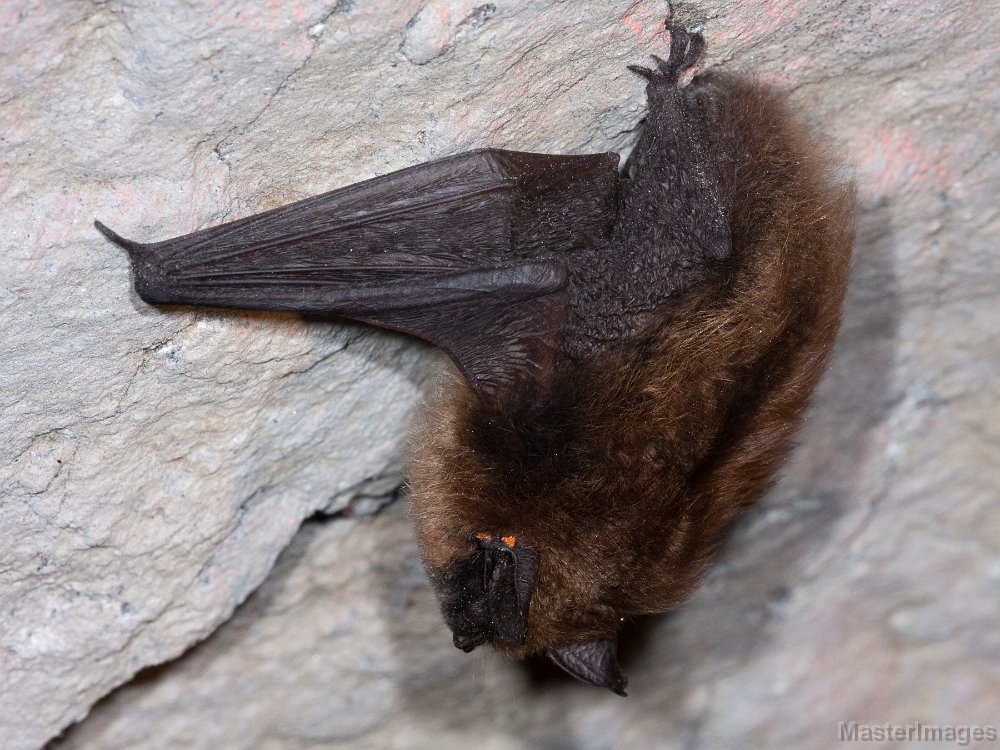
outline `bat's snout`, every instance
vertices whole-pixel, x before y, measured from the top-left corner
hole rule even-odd
[[[533,548],[523,545],[513,535],[473,534],[470,539],[473,548],[471,553],[454,560],[448,571],[438,579],[442,600],[443,613],[452,631],[454,645],[467,653],[482,644],[522,646],[527,640],[529,606],[538,573],[538,554]]]
[[[486,635],[482,633],[473,634],[453,632],[453,642],[455,646],[464,652],[468,653],[487,641]]]

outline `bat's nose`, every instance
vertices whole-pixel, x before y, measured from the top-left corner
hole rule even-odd
[[[485,641],[485,638],[481,636],[471,636],[454,632],[453,637],[453,642],[456,647],[467,653],[470,652]]]

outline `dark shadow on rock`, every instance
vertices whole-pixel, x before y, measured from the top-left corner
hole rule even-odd
[[[384,337],[387,342],[404,341],[419,353],[419,359],[426,364],[415,369],[405,368],[401,371],[416,389],[424,388],[431,374],[444,366],[448,358],[440,353],[430,344],[416,337],[397,332],[384,330],[345,318],[331,315],[311,314],[303,314],[303,319],[309,323],[329,327],[333,330],[343,330],[347,347],[370,338],[374,341]],[[372,365],[388,368],[398,368],[398,356],[395,345],[390,346],[366,345],[366,355],[370,360]]]
[[[95,703],[85,718],[67,728],[45,745],[44,750],[72,750],[107,746],[102,737],[107,727],[125,715],[133,714],[135,702],[142,694],[177,672],[190,674],[193,681],[201,674],[201,666],[206,666],[213,660],[223,658],[228,651],[241,648],[246,634],[256,622],[265,616],[274,599],[283,588],[309,549],[326,517],[317,515],[304,522],[288,546],[279,556],[268,577],[234,610],[233,614],[204,639],[196,643],[177,658],[141,669],[127,682],[119,686]]]

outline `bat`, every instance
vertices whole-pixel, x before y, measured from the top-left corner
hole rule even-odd
[[[136,290],[147,303],[333,314],[419,337],[445,350],[454,366],[422,421],[410,465],[411,513],[424,563],[456,646],[467,652],[485,643],[517,658],[540,653],[582,681],[625,695],[627,680],[617,660],[617,633],[625,620],[675,607],[693,591],[729,524],[768,489],[828,358],[839,324],[854,237],[855,194],[779,92],[749,77],[713,70],[687,77],[705,47],[702,35],[668,19],[670,54],[651,68],[629,66],[647,80],[648,112],[641,135],[621,171],[617,154],[554,155],[485,149],[415,166],[220,226],[147,245],[128,240],[95,221],[100,232],[128,251]]]

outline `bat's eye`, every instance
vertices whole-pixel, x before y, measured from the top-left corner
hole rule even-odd
[[[489,587],[491,578],[493,573],[494,561],[493,555],[489,554],[482,554],[483,564],[481,583],[482,589],[485,592]]]

